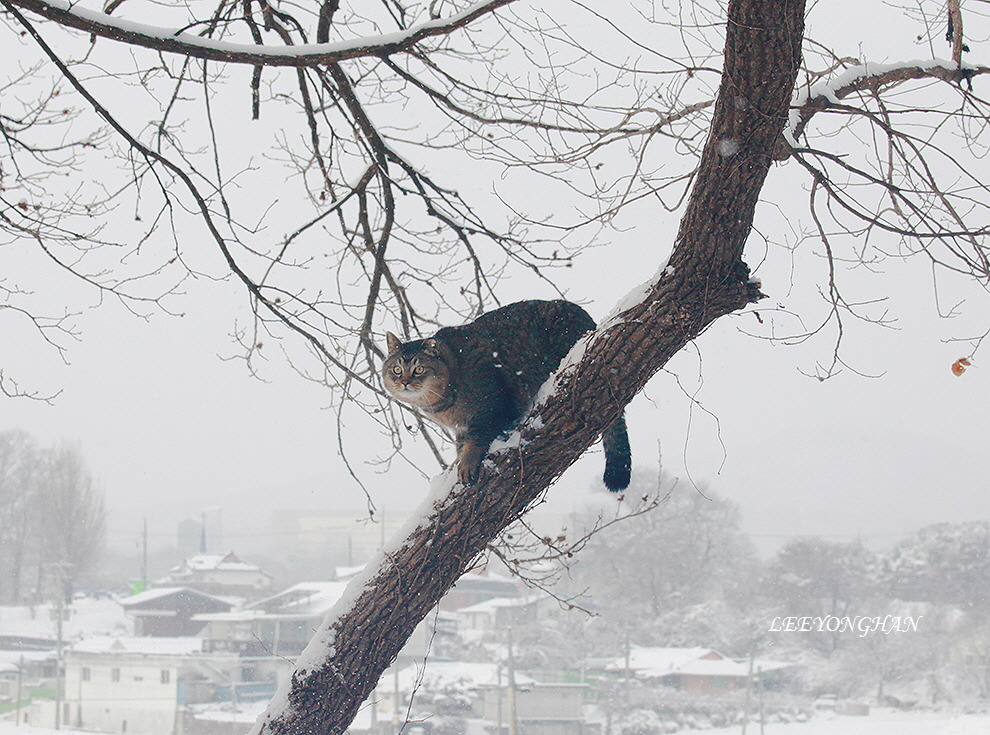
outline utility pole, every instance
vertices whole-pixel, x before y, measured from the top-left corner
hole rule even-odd
[[[501,664],[496,664],[497,684],[496,690],[497,694],[497,729],[496,731],[497,735],[503,735],[503,721],[502,698],[502,691],[503,687],[502,682],[502,668]]]
[[[144,517],[143,521],[142,540],[142,554],[141,577],[141,590],[143,591],[148,589],[147,569],[148,567],[148,528],[147,517]]]
[[[765,735],[767,724],[767,714],[763,707],[763,691],[765,687],[763,685],[763,666],[756,666],[756,680],[760,687],[757,691],[757,695],[760,699],[760,735]]]
[[[16,708],[15,723],[16,727],[20,725],[23,685],[23,675],[25,663],[24,655],[21,654],[18,665],[17,682]]]
[[[372,691],[369,698],[370,704],[370,731],[371,735],[378,735],[378,711],[377,686]]]
[[[512,634],[512,627],[507,627],[507,649],[508,653],[507,664],[508,694],[509,722],[509,735],[519,735],[518,730],[518,722],[516,692],[515,673]]]
[[[70,564],[65,562],[58,562],[51,564],[54,569],[56,581],[55,586],[55,608],[53,612],[56,618],[56,632],[57,640],[56,663],[55,714],[54,729],[61,730],[61,712],[62,708],[64,675],[63,671],[64,641],[63,625],[66,609],[65,604],[66,600],[67,568]]]
[[[631,639],[628,630],[624,637],[624,673],[626,685],[632,679],[631,663]]]
[[[751,703],[753,680],[754,653],[753,648],[751,648],[746,686],[741,733],[746,735]]]
[[[399,672],[397,663],[393,662],[393,685],[394,689],[393,694],[393,732],[397,735],[401,732],[402,727],[400,724],[401,699],[399,685]]]

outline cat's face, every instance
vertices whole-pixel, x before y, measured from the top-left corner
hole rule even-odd
[[[423,408],[429,408],[445,399],[450,385],[450,372],[448,364],[444,359],[444,351],[442,345],[434,339],[419,340],[406,343],[401,342],[394,334],[387,333],[388,355],[383,366],[383,383],[390,394],[398,400]]]

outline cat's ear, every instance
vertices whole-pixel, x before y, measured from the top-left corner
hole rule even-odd
[[[402,343],[400,339],[396,335],[391,332],[386,332],[386,339],[388,351],[388,355],[390,356],[396,353],[401,349]]]
[[[429,338],[423,341],[423,350],[438,355],[440,354],[440,349],[439,342],[433,338]]]

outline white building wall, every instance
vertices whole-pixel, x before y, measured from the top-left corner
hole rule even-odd
[[[66,662],[65,695],[70,717],[62,726],[113,733],[134,733],[146,735],[173,735],[178,707],[178,663],[174,657],[151,656],[70,654]]]

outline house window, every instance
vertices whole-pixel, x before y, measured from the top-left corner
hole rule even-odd
[[[161,675],[160,679],[162,684],[169,684],[170,680],[170,670],[166,669],[160,671]]]
[[[121,673],[119,667],[115,667],[111,669],[111,682],[119,682]]]
[[[87,682],[91,680],[91,669],[88,667],[82,667],[81,672],[81,680]]]
[[[709,680],[711,689],[717,688],[722,689],[727,688],[728,682],[725,677],[716,676],[712,676]]]

